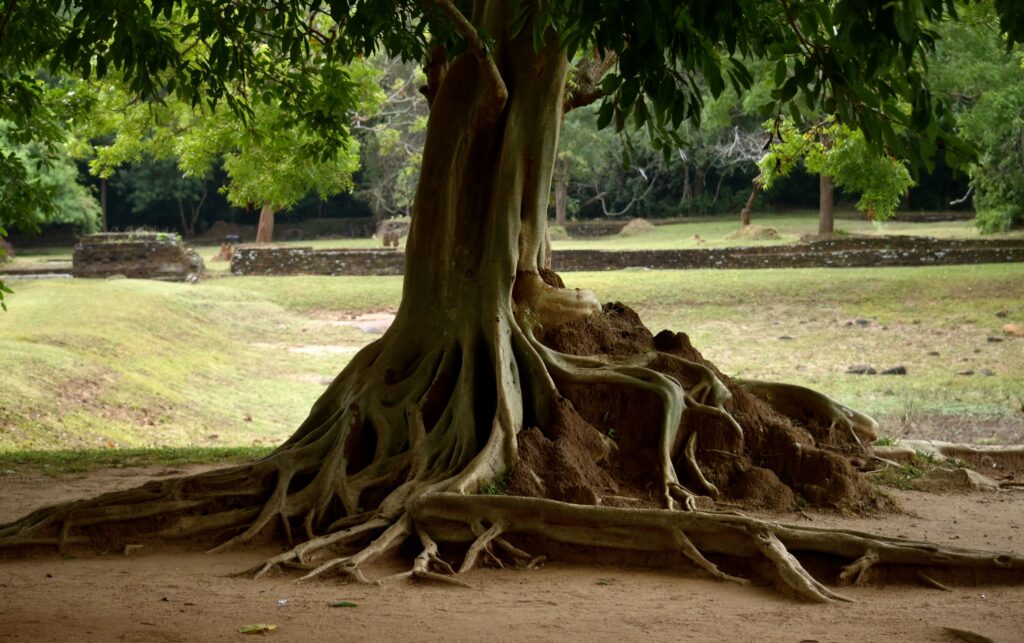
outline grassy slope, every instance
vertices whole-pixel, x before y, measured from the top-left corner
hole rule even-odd
[[[727,373],[747,377],[791,382],[811,386],[873,414],[900,415],[930,413],[1020,417],[1024,390],[1024,339],[989,342],[989,337],[1003,339],[1001,325],[1007,321],[1024,322],[1024,265],[995,265],[881,269],[641,272],[621,273],[580,273],[567,276],[572,285],[596,290],[602,299],[616,297],[637,308],[652,331],[669,328],[687,331],[698,348]],[[855,376],[844,373],[849,365],[868,364],[879,370],[901,365],[908,369],[907,376]],[[973,369],[976,375],[956,374]],[[994,375],[977,374],[988,368]]]
[[[0,318],[0,449],[27,448],[276,443],[286,437],[302,418],[323,386],[357,348],[367,341],[365,333],[297,315],[276,300],[279,293],[316,293],[316,281],[280,282],[276,289],[264,289],[256,279],[245,288],[224,287],[216,280],[198,286],[131,280],[16,281],[10,312]],[[328,344],[333,352],[313,356],[287,350],[306,344]],[[316,306],[325,309],[341,303],[322,292]]]
[[[264,445],[279,442],[301,421],[314,399],[355,350],[375,337],[331,322],[346,314],[395,308],[400,296],[400,278],[251,277],[212,279],[194,286],[129,280],[15,281],[10,312],[0,317],[0,451],[17,449],[173,445]],[[636,308],[654,331],[665,327],[690,332],[695,344],[727,373],[812,385],[869,412],[897,417],[934,413],[1018,417],[1024,386],[1024,340],[989,341],[1006,321],[1024,322],[1024,265],[886,269],[576,273],[564,275],[570,286],[595,289],[603,300],[618,299]],[[905,365],[908,376],[865,377],[844,374],[847,366],[864,363],[880,368]],[[967,369],[991,369],[993,376],[956,374]],[[868,319],[868,326],[846,324],[855,319]]]

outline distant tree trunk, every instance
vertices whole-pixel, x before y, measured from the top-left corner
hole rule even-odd
[[[568,162],[559,164],[559,169],[554,178],[554,198],[555,220],[556,225],[560,226],[564,226],[566,221],[568,194],[568,183],[569,173]]]
[[[689,163],[685,162],[683,164],[683,184],[682,193],[680,199],[680,207],[692,198],[692,190],[689,169]]]
[[[182,198],[178,198],[177,202],[179,214],[181,230],[183,235],[189,236],[190,231],[187,218],[185,212],[184,202]]]
[[[744,227],[751,225],[751,217],[752,209],[757,197],[763,190],[763,184],[762,177],[759,175],[752,180],[752,187],[751,192],[745,205],[740,214],[741,218],[741,223]]]
[[[275,213],[274,209],[270,203],[264,203],[261,209],[257,232],[256,243],[268,243],[273,240],[274,222],[274,217]]]
[[[703,195],[706,172],[706,167],[698,167],[695,171],[694,182],[692,192],[694,199],[699,199]]]
[[[107,189],[107,179],[101,177],[100,182],[100,194],[101,216],[101,232],[108,232],[108,212]]]
[[[819,179],[819,234],[825,235],[834,233],[834,185],[832,177],[825,174],[820,174]]]

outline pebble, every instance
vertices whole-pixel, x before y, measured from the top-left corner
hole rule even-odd
[[[870,375],[877,374],[877,370],[873,367],[869,365],[853,365],[848,368],[846,372],[849,374]]]

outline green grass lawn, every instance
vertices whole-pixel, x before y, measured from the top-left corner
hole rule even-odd
[[[402,286],[399,277],[222,277],[193,285],[131,280],[11,280],[10,312],[0,315],[0,451],[166,447],[263,447],[281,442],[301,422],[316,397],[359,348],[378,336],[336,322],[356,313],[395,309]],[[1024,264],[912,268],[683,271],[633,271],[563,274],[568,286],[594,289],[603,301],[618,300],[635,308],[653,331],[668,328],[688,332],[698,348],[728,374],[809,385],[884,419],[883,432],[894,436],[941,426],[963,426],[963,439],[1004,438],[1024,426],[1024,339],[1003,337],[1002,323],[1024,323]],[[905,376],[857,376],[845,372],[853,364],[869,364],[879,369],[902,365],[909,371]]]

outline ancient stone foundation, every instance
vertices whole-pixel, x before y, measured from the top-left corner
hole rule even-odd
[[[203,261],[197,253],[183,243],[177,234],[149,232],[127,232],[123,233],[106,233],[83,236],[74,248],[72,273],[74,277],[95,278],[105,278],[114,276],[171,281],[194,281],[205,271]]]
[[[231,260],[231,273],[238,275],[351,275],[358,276],[381,275],[402,275],[404,267],[404,253],[392,248],[372,249],[315,249],[308,247],[298,247],[246,244],[236,246]]]
[[[555,250],[552,254],[553,269],[560,272],[616,270],[630,268],[665,269],[747,269],[762,268],[911,266],[1020,262],[1024,259],[1024,239],[1000,239],[944,240],[924,237],[858,237],[823,239],[794,244],[710,249],[616,251],[586,250]],[[232,258],[232,273],[242,275],[396,275],[401,274],[404,266],[403,254],[395,250],[362,250],[340,249],[316,250],[306,247],[248,246],[238,246]]]

